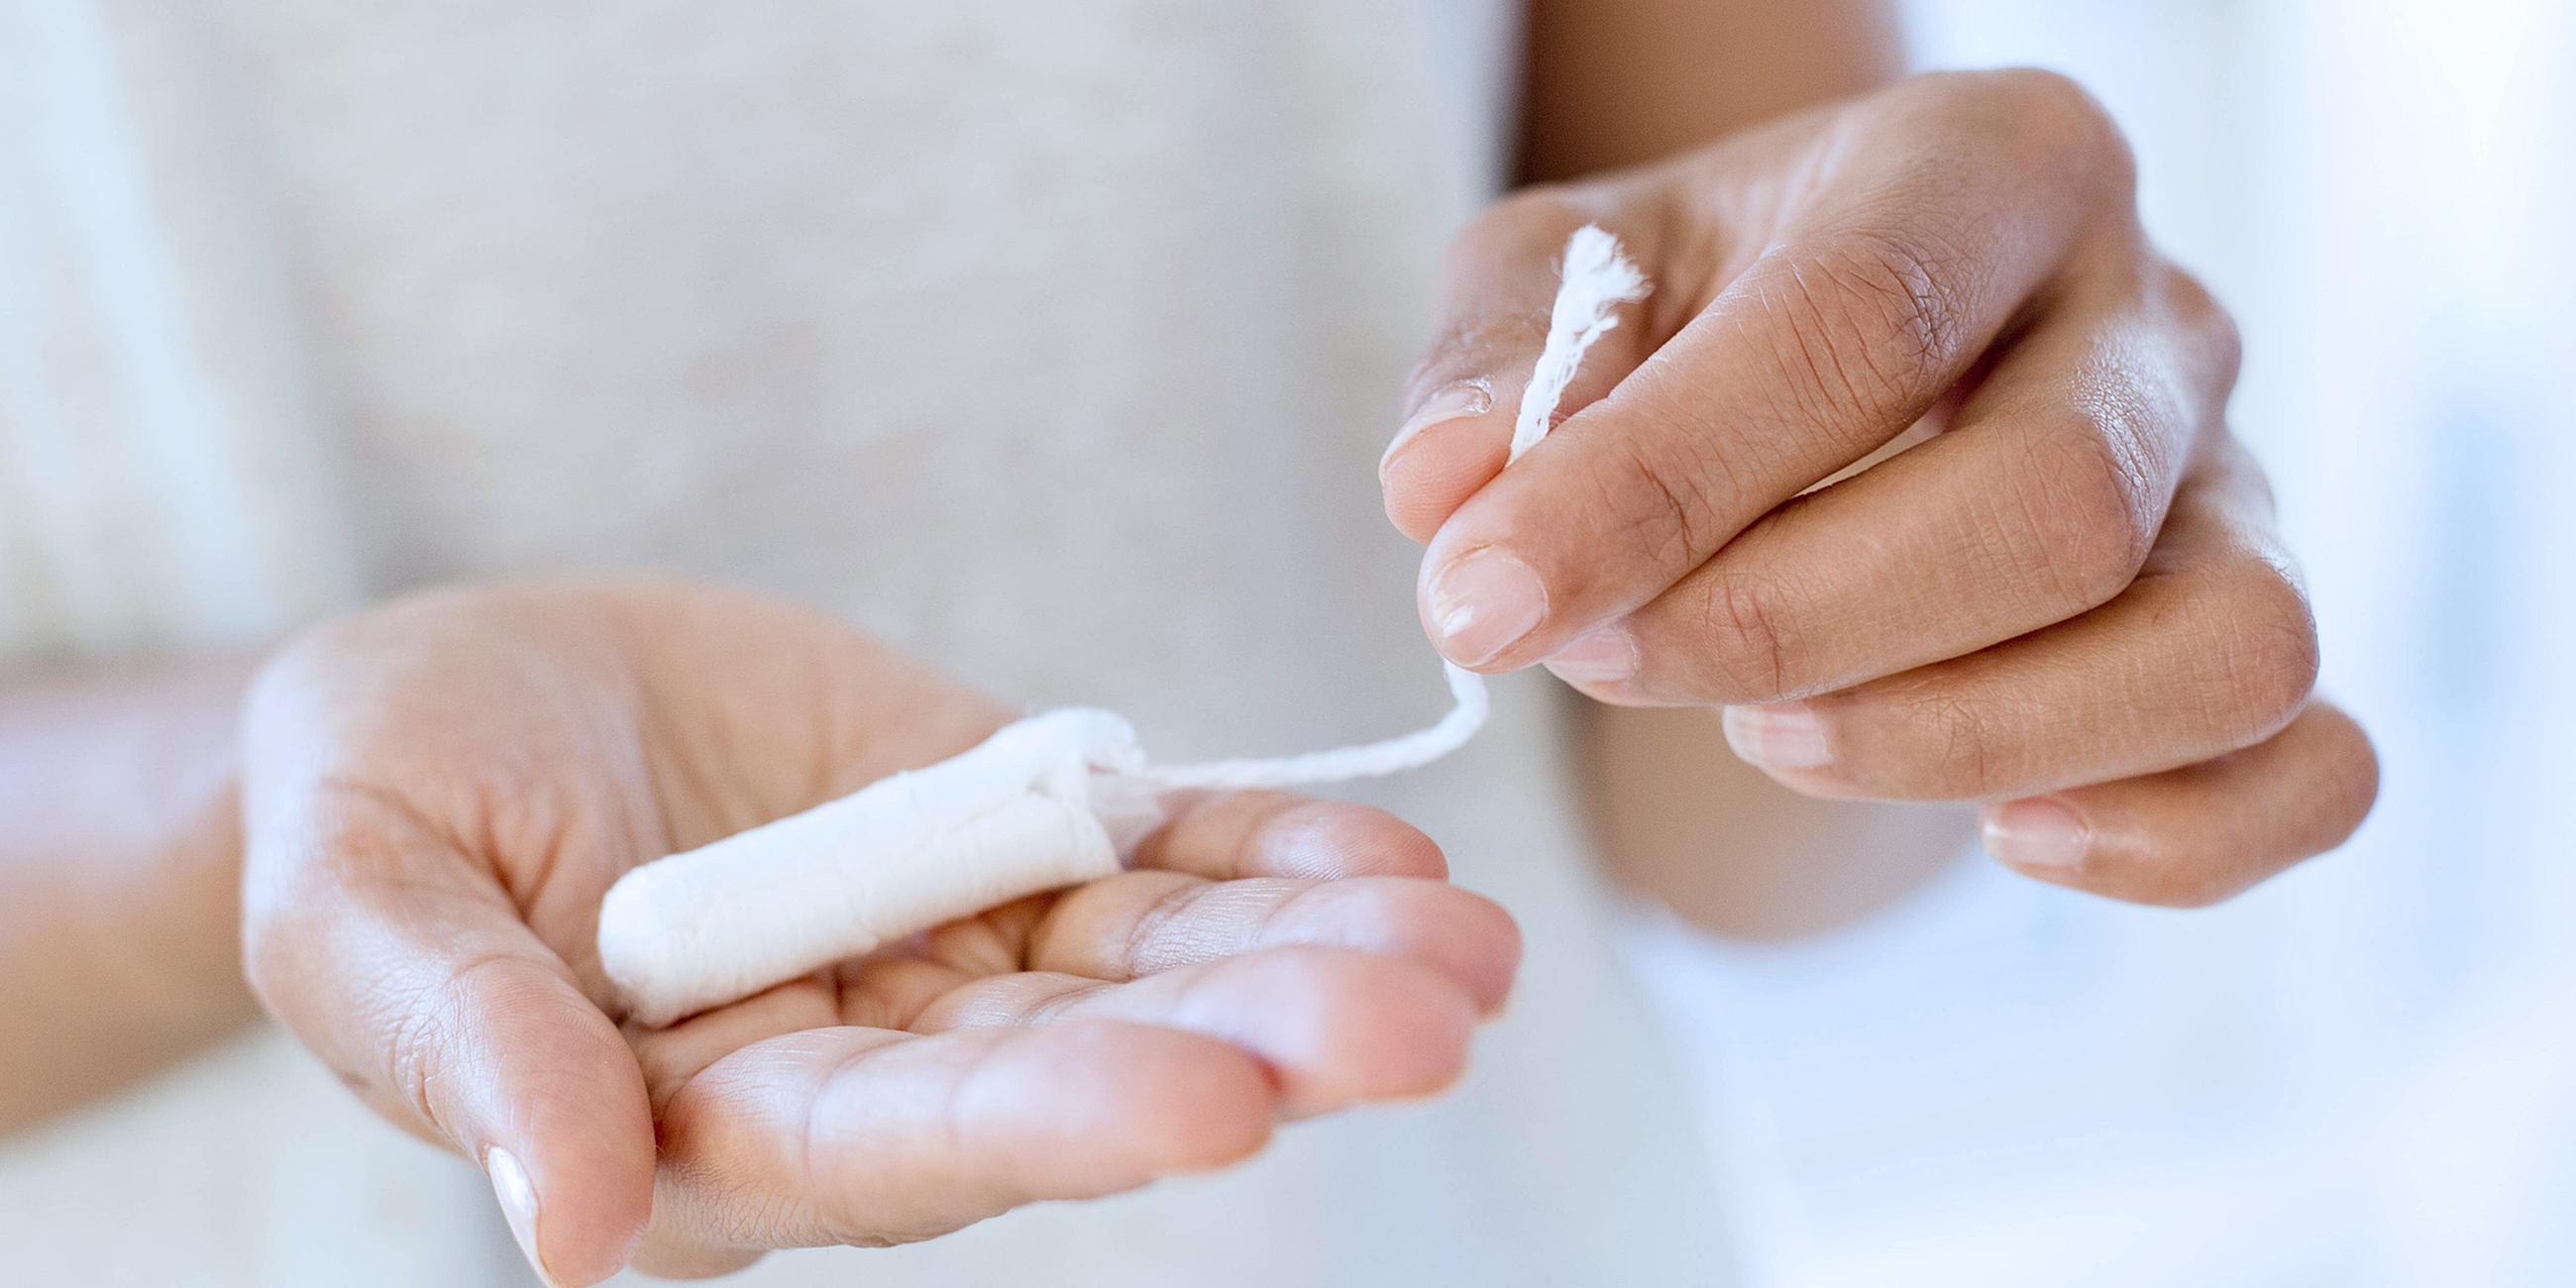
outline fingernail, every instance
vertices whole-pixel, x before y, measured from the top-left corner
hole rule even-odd
[[[1478,665],[1496,656],[1534,628],[1546,616],[1546,590],[1532,570],[1509,552],[1488,546],[1453,560],[1435,577],[1430,589],[1430,607],[1441,653],[1461,665]]]
[[[1728,743],[1744,759],[1775,769],[1816,769],[1832,763],[1821,720],[1807,703],[1799,702],[1726,707],[1721,720]]]
[[[523,1166],[510,1151],[496,1146],[486,1150],[485,1168],[500,1208],[511,1231],[529,1264],[546,1284],[558,1283],[545,1267],[536,1242],[536,1197],[529,1177]]]
[[[1637,647],[1631,634],[1621,626],[1612,625],[1599,628],[1581,637],[1546,660],[1548,668],[1564,679],[1584,683],[1601,683],[1623,681],[1635,675],[1639,664]]]
[[[1434,425],[1487,412],[1494,405],[1490,381],[1480,377],[1453,382],[1433,393],[1403,425],[1382,454],[1378,470],[1382,476],[1393,457],[1424,430]]]
[[[2059,801],[2047,798],[2031,798],[2011,802],[1989,810],[1981,823],[1984,846],[1998,860],[2017,867],[2066,869],[2078,866],[2089,844],[2090,829],[2079,814]]]

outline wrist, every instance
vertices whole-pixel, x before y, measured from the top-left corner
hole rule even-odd
[[[251,668],[246,658],[45,679],[0,690],[0,798],[13,830],[0,844],[0,1132],[114,1090],[236,1030],[256,1013],[240,966],[238,917],[241,846],[236,711]]]

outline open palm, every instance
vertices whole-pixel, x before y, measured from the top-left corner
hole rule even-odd
[[[599,898],[629,868],[805,808],[973,745],[1012,713],[827,617],[747,594],[686,585],[619,583],[440,592],[323,627],[280,654],[253,693],[248,731],[246,940],[254,981],[269,1007],[391,1120],[484,1162],[523,1245],[552,1278],[588,1283],[637,1258],[659,1273],[717,1273],[773,1247],[924,1239],[1029,1201],[1101,1195],[1250,1154],[1279,1119],[1438,1090],[1460,1071],[1469,1030],[1508,990],[1518,939],[1499,909],[1442,881],[1443,858],[1421,834],[1377,810],[1261,792],[1188,801],[1141,849],[1133,871],[1005,906],[660,1030],[627,1023],[593,950]]]

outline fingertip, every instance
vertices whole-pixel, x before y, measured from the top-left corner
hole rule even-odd
[[[1242,871],[1247,875],[1326,880],[1368,876],[1445,878],[1449,872],[1444,852],[1426,833],[1385,810],[1350,802],[1316,800],[1297,803],[1266,817],[1247,842]]]
[[[1241,961],[1226,985],[1206,988],[1198,997],[1201,1022],[1254,1050],[1278,1075],[1289,1116],[1302,1117],[1363,1103],[1420,1098],[1444,1090],[1462,1074],[1468,1045],[1480,1011],[1465,989],[1427,966],[1395,958],[1328,948],[1277,949]]]
[[[1499,902],[1465,891],[1472,902],[1474,926],[1467,932],[1471,941],[1483,949],[1478,959],[1483,969],[1461,975],[1478,1004],[1483,1018],[1498,1016],[1509,1001],[1525,951],[1525,941],[1516,920]]]
[[[651,1215],[656,1164],[654,1125],[640,1066],[620,1033],[568,983],[550,974],[531,972],[522,993],[496,981],[481,993],[488,1031],[481,1037],[488,1053],[463,1065],[489,1068],[483,1091],[489,1098],[476,1115],[492,1125],[480,1156],[502,1211],[534,1268],[553,1283],[594,1284],[624,1269],[636,1253]]]
[[[1152,1166],[1160,1173],[1205,1172],[1236,1164],[1260,1151],[1271,1139],[1281,1103],[1278,1085],[1258,1059],[1228,1043],[1171,1030],[1144,1029],[1163,1050],[1139,1062],[1129,1085],[1140,1101],[1154,1107],[1160,1134],[1151,1146]]]
[[[1131,1188],[1160,1176],[1212,1170],[1238,1162],[1266,1146],[1279,1113],[1280,1090],[1261,1060],[1231,1044],[1199,1034],[1113,1019],[1086,1019],[1040,1029],[1009,1031],[997,1035],[1015,1054],[1009,1066],[975,1082],[975,1103],[963,1107],[966,1121],[1002,1124],[1032,1142],[1051,1139],[1063,1147],[1064,1174],[1029,1178],[1032,1193],[1084,1195]]]
[[[1510,996],[1524,948],[1517,921],[1497,903],[1478,894],[1444,884],[1416,884],[1414,897],[1431,906],[1425,914],[1408,919],[1409,932],[1402,941],[1406,957],[1431,967],[1465,991],[1474,1005],[1477,1020],[1498,1015]]]
[[[640,1198],[625,1177],[589,1175],[577,1164],[524,1163],[522,1156],[544,1158],[533,1148],[496,1144],[483,1151],[482,1165],[506,1225],[532,1269],[547,1283],[582,1288],[614,1276],[631,1264],[645,1235],[651,1204],[651,1168],[644,1168]]]
[[[2304,719],[2313,724],[2330,748],[2322,758],[2332,767],[2326,771],[2328,806],[2323,812],[2329,821],[2321,831],[2319,849],[2334,849],[2349,840],[2373,810],[2382,785],[2382,763],[2370,734],[2351,714],[2330,701],[2319,699],[2311,703]]]
[[[1508,450],[1511,427],[1500,415],[1489,413],[1447,419],[1401,431],[1379,466],[1383,499],[1388,520],[1409,539],[1426,544],[1454,511],[1502,470]]]
[[[554,1282],[569,1285],[591,1285],[617,1274],[631,1263],[645,1235],[651,1212],[654,1173],[650,1157],[650,1124],[644,1130],[646,1159],[640,1167],[621,1160],[613,1172],[577,1164],[558,1167],[543,1181],[531,1182],[538,1199],[531,1236],[522,1236],[522,1250],[532,1250],[534,1263]],[[494,1176],[497,1193],[501,1178]]]
[[[1420,964],[1398,961],[1361,987],[1341,1038],[1341,1049],[1355,1075],[1348,1084],[1348,1097],[1355,1102],[1399,1101],[1428,1097],[1449,1089],[1463,1075],[1470,1041],[1483,1013],[1472,997],[1455,982]]]
[[[2271,740],[2179,769],[1989,805],[1979,818],[1986,846],[1998,859],[2027,877],[2125,902],[2179,909],[2203,908],[2225,901],[2311,857],[2338,847],[2360,826],[2376,796],[2378,766],[2367,736],[2348,715],[2318,700]]]
[[[1311,888],[1270,916],[1264,928],[1265,943],[1323,945],[1392,956],[1428,966],[1466,991],[1484,1016],[1497,1012],[1509,996],[1523,948],[1517,923],[1498,903],[1440,881],[1395,877],[1330,882]]]

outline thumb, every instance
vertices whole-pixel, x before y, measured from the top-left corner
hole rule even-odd
[[[629,1260],[650,1214],[655,1168],[654,1128],[640,1068],[616,1025],[581,991],[568,967],[534,936],[505,894],[422,823],[370,800],[290,812],[321,823],[271,828],[277,815],[254,804],[246,868],[245,941],[252,982],[269,1008],[381,1114],[418,1135],[456,1149],[484,1166],[511,1230],[534,1267],[550,1283],[589,1284],[612,1275]]]
[[[1545,344],[1565,246],[1573,231],[1587,223],[1609,223],[1553,190],[1541,189],[1503,201],[1460,236],[1451,253],[1437,340],[1409,376],[1403,423],[1383,455],[1379,469],[1386,513],[1398,530],[1418,542],[1427,542],[1454,511],[1504,468],[1523,389]],[[1577,371],[1555,413],[1559,421],[1604,395],[1648,354],[1652,340],[1644,327],[1631,324],[1605,334]]]

